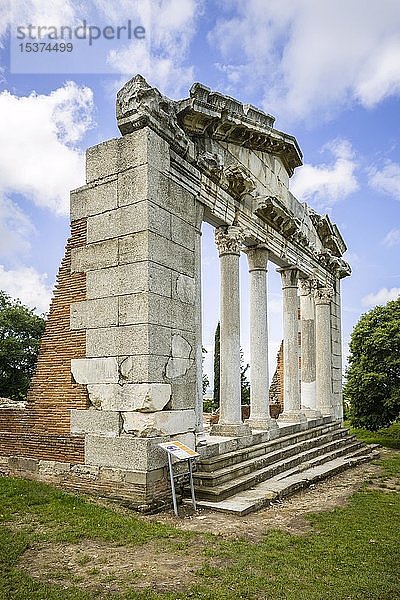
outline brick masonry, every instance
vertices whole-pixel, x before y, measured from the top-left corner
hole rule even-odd
[[[83,246],[86,242],[86,218],[72,222],[71,235],[67,243],[64,257],[59,270],[54,294],[41,344],[38,360],[27,399],[26,409],[0,409],[0,456],[15,456],[80,463],[84,462],[84,442],[83,437],[70,436],[70,408],[83,409],[88,407],[87,387],[73,382],[70,371],[70,362],[72,358],[80,358],[85,356],[85,333],[81,331],[70,331],[70,305],[72,301],[85,300],[86,290],[86,273],[71,273],[71,249]]]

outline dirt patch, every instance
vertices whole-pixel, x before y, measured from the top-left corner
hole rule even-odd
[[[183,590],[196,582],[196,572],[206,563],[218,567],[220,561],[211,559],[201,561],[201,553],[204,545],[200,539],[194,552],[192,542],[190,553],[174,548],[169,549],[164,540],[150,542],[142,546],[119,546],[104,542],[86,540],[75,544],[41,544],[27,550],[21,558],[20,565],[31,577],[67,588],[77,586],[98,592],[98,598],[106,597],[111,592],[120,592],[132,586],[137,590],[148,588],[158,592],[164,592],[178,589]]]

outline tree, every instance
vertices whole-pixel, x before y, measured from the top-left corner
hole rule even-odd
[[[37,315],[30,309],[21,304],[19,300],[13,300],[4,292],[0,290],[0,396],[16,400],[25,399],[36,362],[41,338],[45,325],[45,319]]]
[[[351,338],[349,364],[346,374],[346,383],[344,389],[345,399],[350,408],[350,420],[354,426],[374,430],[388,426],[400,417],[400,299],[386,303],[386,306],[378,306],[362,316],[353,331]]]
[[[206,393],[207,389],[209,386],[209,379],[207,374],[203,372],[202,375],[202,391],[203,395]],[[204,360],[204,356],[207,352],[207,351],[202,345],[202,365],[203,367]]]
[[[219,407],[220,403],[220,323],[218,322],[215,333],[214,344],[214,401],[213,399],[214,406],[214,410]],[[249,368],[249,364],[244,365],[242,349],[240,350],[241,362],[241,404],[250,404],[250,385],[246,373]]]
[[[218,322],[215,333],[214,340],[214,385],[213,398],[214,410],[219,407],[220,403],[220,322]]]

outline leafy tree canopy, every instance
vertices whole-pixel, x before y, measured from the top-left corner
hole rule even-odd
[[[0,396],[16,400],[25,399],[34,369],[39,349],[40,341],[45,325],[45,319],[37,315],[30,309],[21,304],[19,300],[13,300],[4,292],[0,290]]]
[[[387,427],[400,417],[400,298],[394,301],[389,302],[384,306],[378,306],[362,316],[353,331],[350,344],[350,355],[344,391],[345,398],[350,406],[350,418],[353,425],[374,431],[382,427]]]

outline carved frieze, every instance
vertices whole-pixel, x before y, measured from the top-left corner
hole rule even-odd
[[[250,194],[257,188],[254,180],[246,169],[242,165],[238,164],[226,168],[223,172],[223,176],[227,183],[228,192],[237,199],[242,199],[245,195]]]

